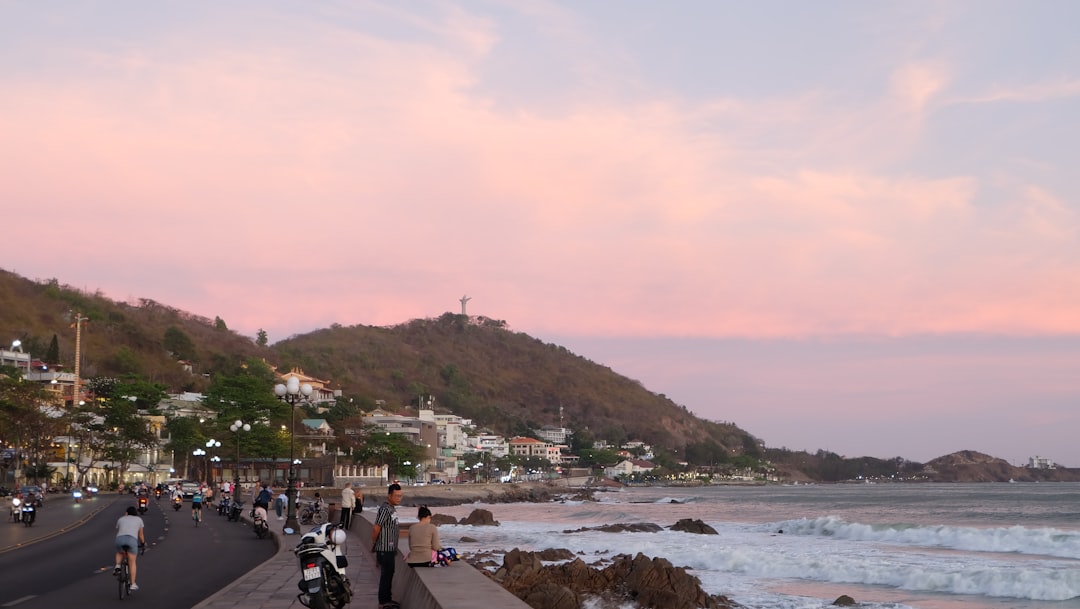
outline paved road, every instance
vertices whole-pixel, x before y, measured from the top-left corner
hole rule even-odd
[[[106,495],[78,504],[60,494],[48,498],[33,528],[7,522],[0,525],[0,606],[24,609],[78,606],[82,609],[114,607],[117,602],[116,582],[111,573],[116,520],[134,500],[130,495]],[[156,608],[189,608],[215,593],[275,554],[276,548],[271,540],[258,540],[247,525],[227,521],[213,512],[205,513],[203,523],[196,529],[190,517],[190,502],[175,513],[164,499],[159,503],[151,499],[149,512],[143,516],[146,523],[147,553],[138,559],[140,588],[130,599]]]

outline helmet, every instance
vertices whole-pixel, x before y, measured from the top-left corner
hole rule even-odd
[[[347,535],[344,530],[340,529],[335,529],[331,536],[333,543],[338,545],[343,544],[346,540]]]

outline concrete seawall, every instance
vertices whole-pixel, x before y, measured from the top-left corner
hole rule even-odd
[[[475,609],[478,605],[488,609],[531,609],[528,605],[464,561],[455,562],[444,568],[410,568],[404,560],[408,552],[408,539],[407,526],[403,522],[393,588],[395,599],[406,609]],[[361,543],[370,550],[372,544],[371,533],[375,510],[365,509],[354,521],[351,533],[355,539],[351,543]]]

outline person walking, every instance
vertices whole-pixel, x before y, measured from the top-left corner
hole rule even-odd
[[[278,521],[283,520],[283,511],[287,509],[288,499],[286,492],[283,489],[278,496],[275,502],[275,510]]]
[[[372,529],[372,535],[374,542],[372,550],[376,556],[376,562],[380,569],[380,576],[378,592],[379,609],[395,609],[401,606],[392,600],[392,585],[398,548],[399,529],[396,508],[401,502],[403,494],[400,484],[394,483],[388,486],[387,496],[386,500],[378,509]]]
[[[351,482],[347,482],[344,486],[341,492],[341,514],[339,524],[340,527],[347,530],[351,528],[352,512],[355,506],[355,494],[352,488]]]

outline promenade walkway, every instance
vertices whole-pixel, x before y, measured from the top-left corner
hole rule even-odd
[[[279,550],[272,559],[260,565],[225,588],[197,605],[197,609],[287,609],[304,608],[297,598],[300,573],[299,564],[293,552],[300,535],[285,536],[280,534],[282,522],[271,515],[271,527]],[[371,546],[369,528],[357,520],[350,531],[344,548],[349,562],[346,572],[350,580],[354,596],[348,607],[352,609],[378,609],[377,593],[379,573],[373,557],[369,550]]]
[[[403,556],[408,550],[408,539],[402,538],[399,545],[400,552],[394,577],[394,598],[405,609],[475,609],[479,602],[487,609],[529,609],[527,605],[464,561],[453,563],[448,567],[435,569],[411,569],[404,563]],[[300,573],[298,563],[292,552],[299,536],[277,536],[279,552],[270,560],[251,571],[221,591],[197,605],[196,609],[296,609],[302,607],[297,598]],[[377,593],[379,573],[370,550],[373,510],[367,510],[355,518],[346,547],[349,564],[347,571],[354,594],[348,609],[378,609]]]

